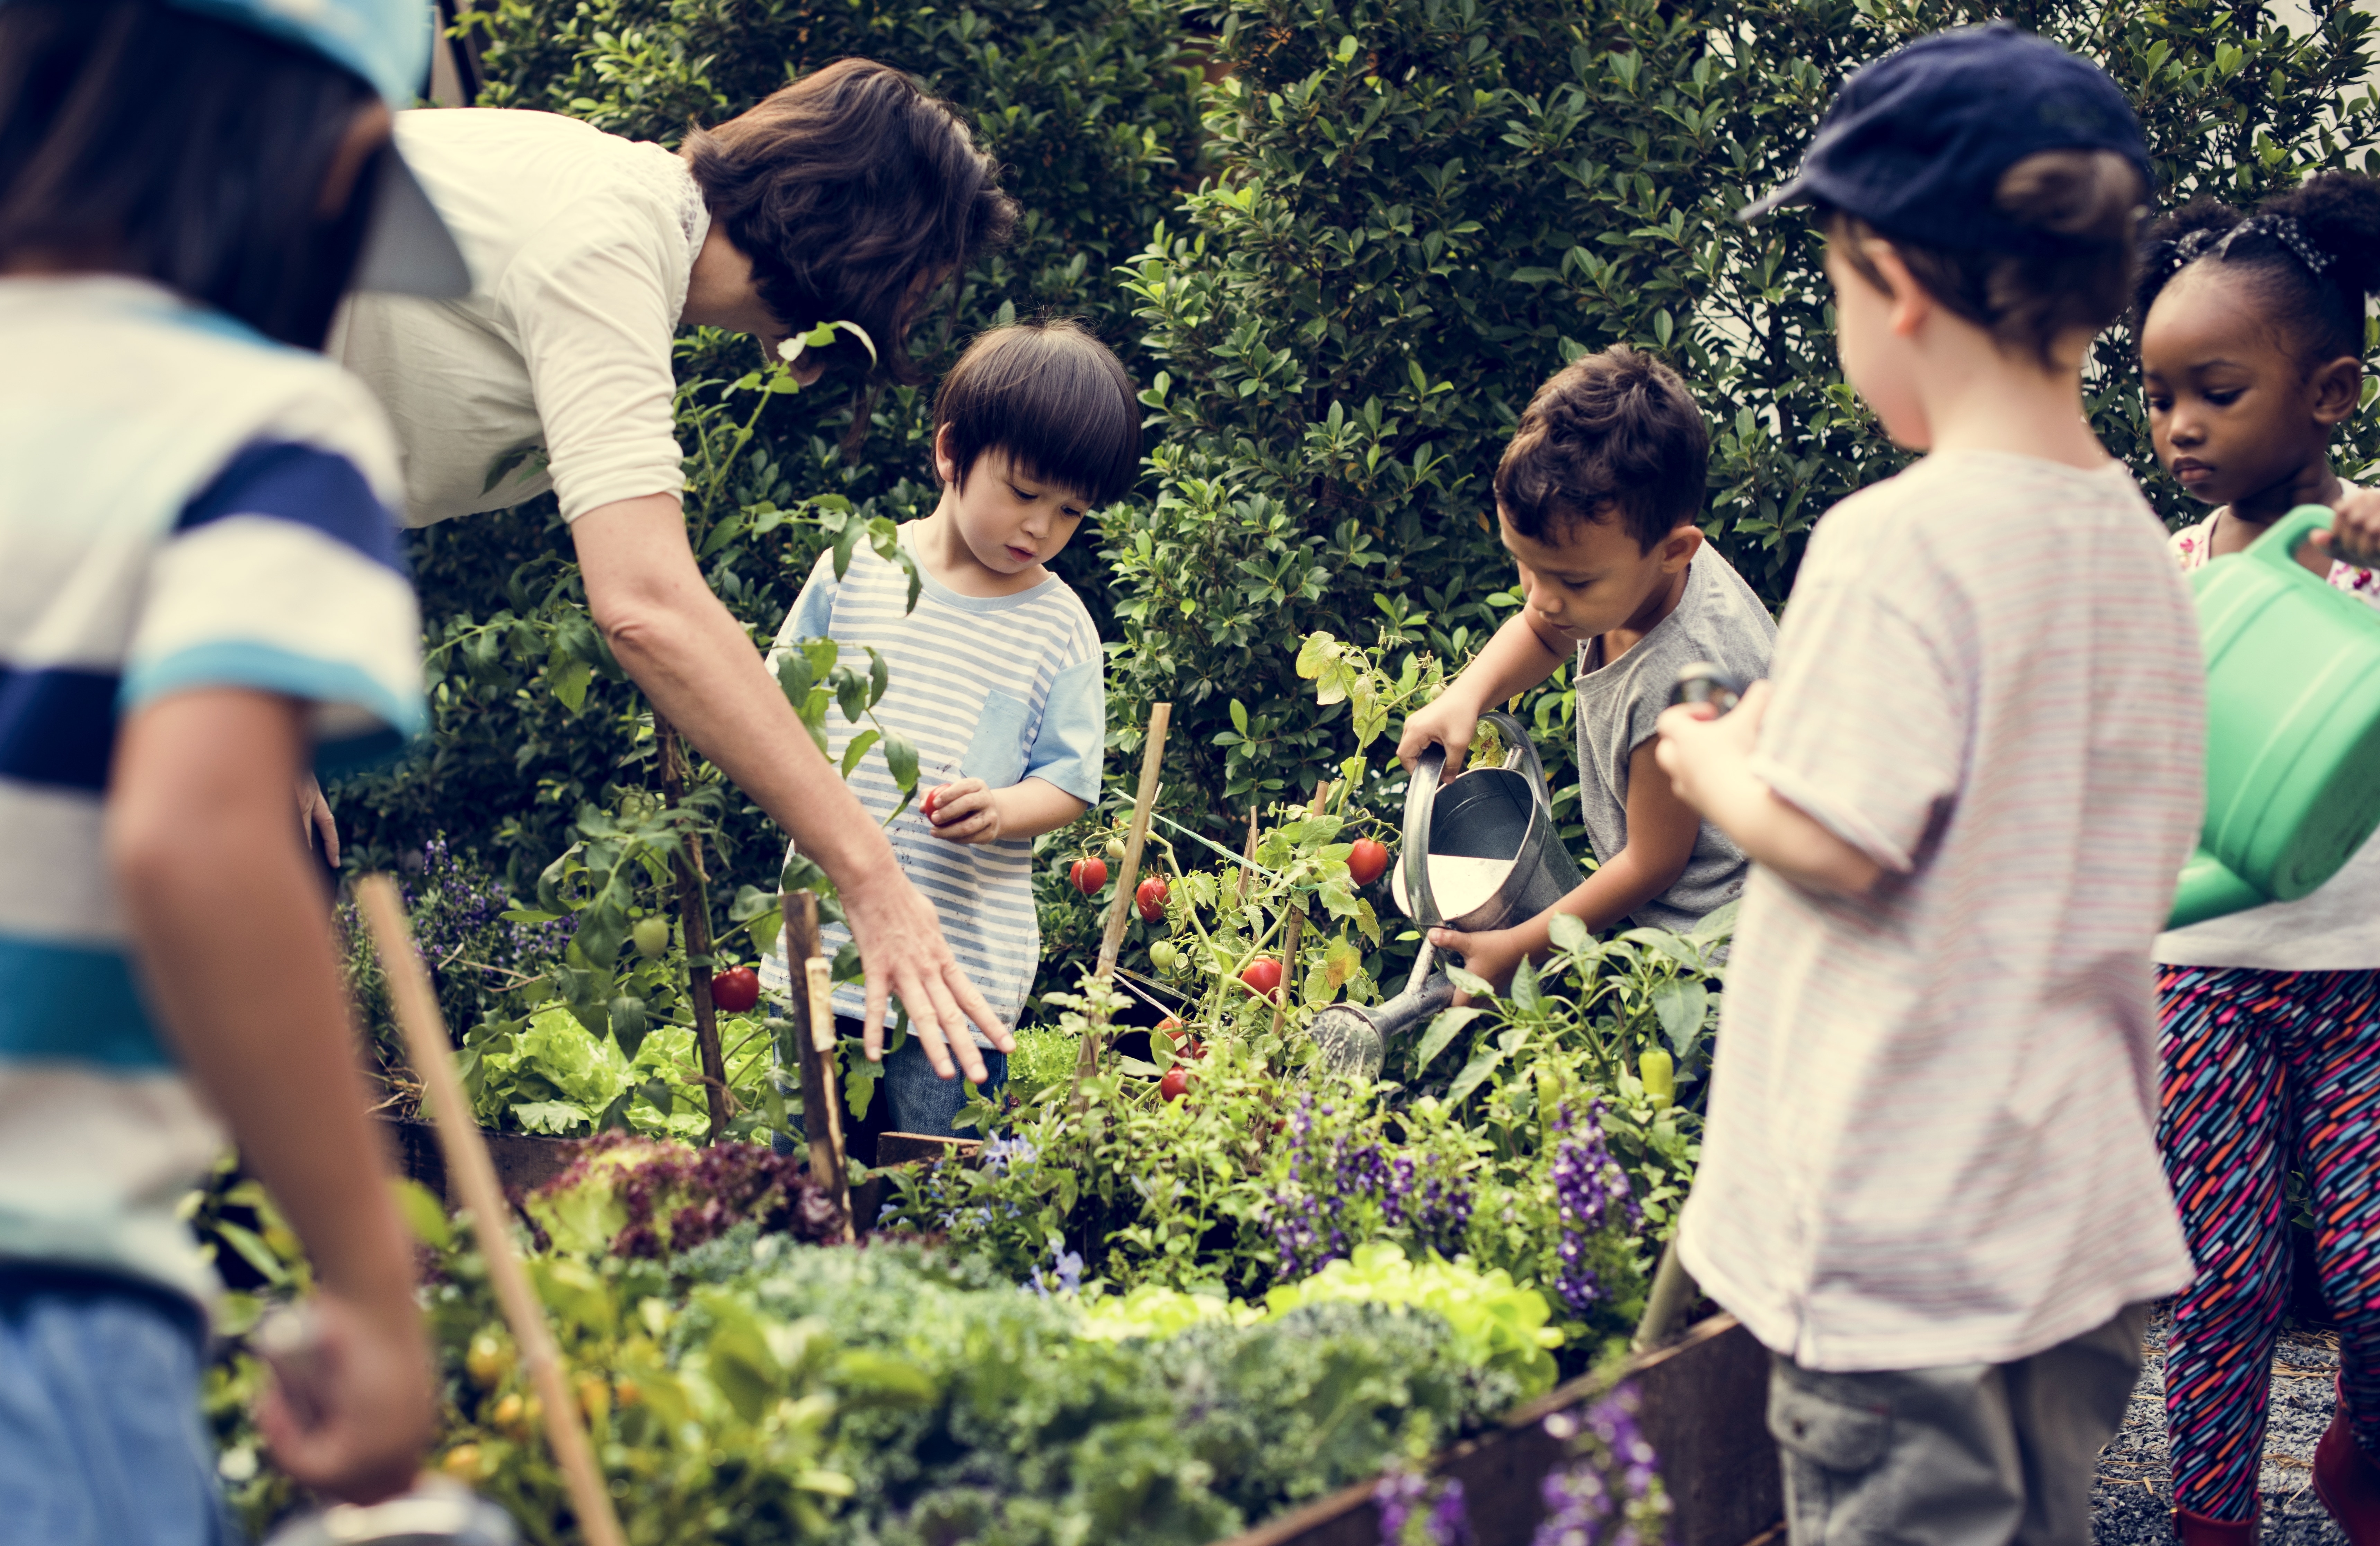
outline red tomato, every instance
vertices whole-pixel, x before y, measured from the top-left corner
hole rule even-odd
[[[1359,886],[1367,886],[1375,882],[1385,873],[1389,864],[1389,852],[1385,846],[1376,839],[1366,838],[1355,841],[1347,862],[1352,879]]]
[[[928,791],[924,797],[922,804],[923,815],[929,823],[934,821],[939,794],[941,791],[940,787]]]
[[[1178,1017],[1170,1015],[1161,1020],[1157,1029],[1160,1031],[1172,1032],[1181,1030],[1183,1023]]]
[[[1258,995],[1269,998],[1274,996],[1281,982],[1281,965],[1276,959],[1261,956],[1248,964],[1239,975],[1241,981]]]
[[[1152,924],[1162,922],[1169,888],[1162,876],[1151,876],[1140,882],[1135,892],[1136,907],[1143,921]]]
[[[1076,861],[1071,867],[1069,873],[1070,881],[1081,894],[1087,897],[1094,896],[1107,884],[1108,869],[1104,860],[1094,858]]]
[[[759,997],[759,980],[756,969],[745,966],[733,968],[714,976],[711,983],[711,996],[714,1007],[730,1012],[745,1012],[756,1008]]]
[[[1178,1064],[1166,1070],[1160,1082],[1160,1091],[1163,1099],[1169,1102],[1179,1098],[1185,1094],[1189,1084],[1189,1074],[1184,1067]]]

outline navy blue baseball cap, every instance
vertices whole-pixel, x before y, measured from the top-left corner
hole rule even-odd
[[[2064,245],[2056,234],[2018,224],[1998,211],[1996,190],[2008,168],[2032,155],[2054,150],[2106,151],[2123,155],[2141,173],[2145,192],[2155,185],[2144,138],[2131,105],[2108,76],[2095,65],[2003,20],[1922,37],[1860,69],[1840,88],[1793,178],[1738,213],[1747,223],[1790,204],[1822,202],[1864,221],[1881,235],[1939,249],[2038,253]]]

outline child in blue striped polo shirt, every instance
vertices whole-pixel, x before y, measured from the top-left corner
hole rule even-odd
[[[1105,721],[1100,639],[1079,598],[1046,568],[1091,510],[1121,497],[1138,473],[1140,413],[1132,383],[1117,358],[1079,323],[1059,320],[999,327],[974,341],[944,380],[935,405],[934,462],[943,490],[933,514],[899,529],[923,579],[914,610],[904,569],[860,549],[841,579],[822,554],[777,637],[770,664],[802,638],[832,638],[848,664],[872,648],[889,663],[891,682],[875,717],[917,745],[924,798],[901,814],[889,832],[898,863],[936,906],[948,942],[995,1012],[1014,1023],[1037,970],[1039,940],[1032,888],[1032,839],[1074,822],[1099,798]],[[938,1071],[914,1039],[886,1060],[884,1079],[893,1129],[950,1137],[965,1091],[953,1073]],[[864,805],[881,820],[902,799],[880,755],[864,757],[849,781]],[[836,989],[834,1007],[844,1034],[860,1034],[861,987],[849,983]],[[1005,1081],[1005,1058],[978,1032],[991,1092]],[[776,997],[789,990],[781,955],[763,962],[763,985]],[[864,725],[831,724],[829,755],[836,758]],[[848,935],[833,925],[824,932],[831,954]]]

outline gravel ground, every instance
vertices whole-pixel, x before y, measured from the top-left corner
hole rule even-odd
[[[2332,1374],[2338,1363],[2336,1333],[2294,1327],[2284,1331],[2274,1362],[2271,1403],[2260,1486],[2264,1499],[2262,1546],[2345,1546],[2346,1537],[2325,1515],[2311,1488],[2311,1467],[2315,1446],[2333,1409]],[[2148,1333],[2146,1359],[2123,1428],[2101,1456],[2094,1501],[2095,1546],[2169,1546],[2171,1497],[2165,1428],[2163,1369],[2168,1316],[2160,1308]]]

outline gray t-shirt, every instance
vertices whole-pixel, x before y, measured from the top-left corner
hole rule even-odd
[[[1615,662],[1602,665],[1599,637],[1581,645],[1574,675],[1582,817],[1598,863],[1609,863],[1626,844],[1630,758],[1636,747],[1651,738],[1682,666],[1708,660],[1745,682],[1767,676],[1777,624],[1757,597],[1722,556],[1706,544],[1691,562],[1686,586],[1677,608]],[[1633,924],[1683,931],[1742,893],[1748,867],[1744,855],[1725,835],[1706,820],[1685,869],[1669,890],[1641,905],[1631,917]]]

